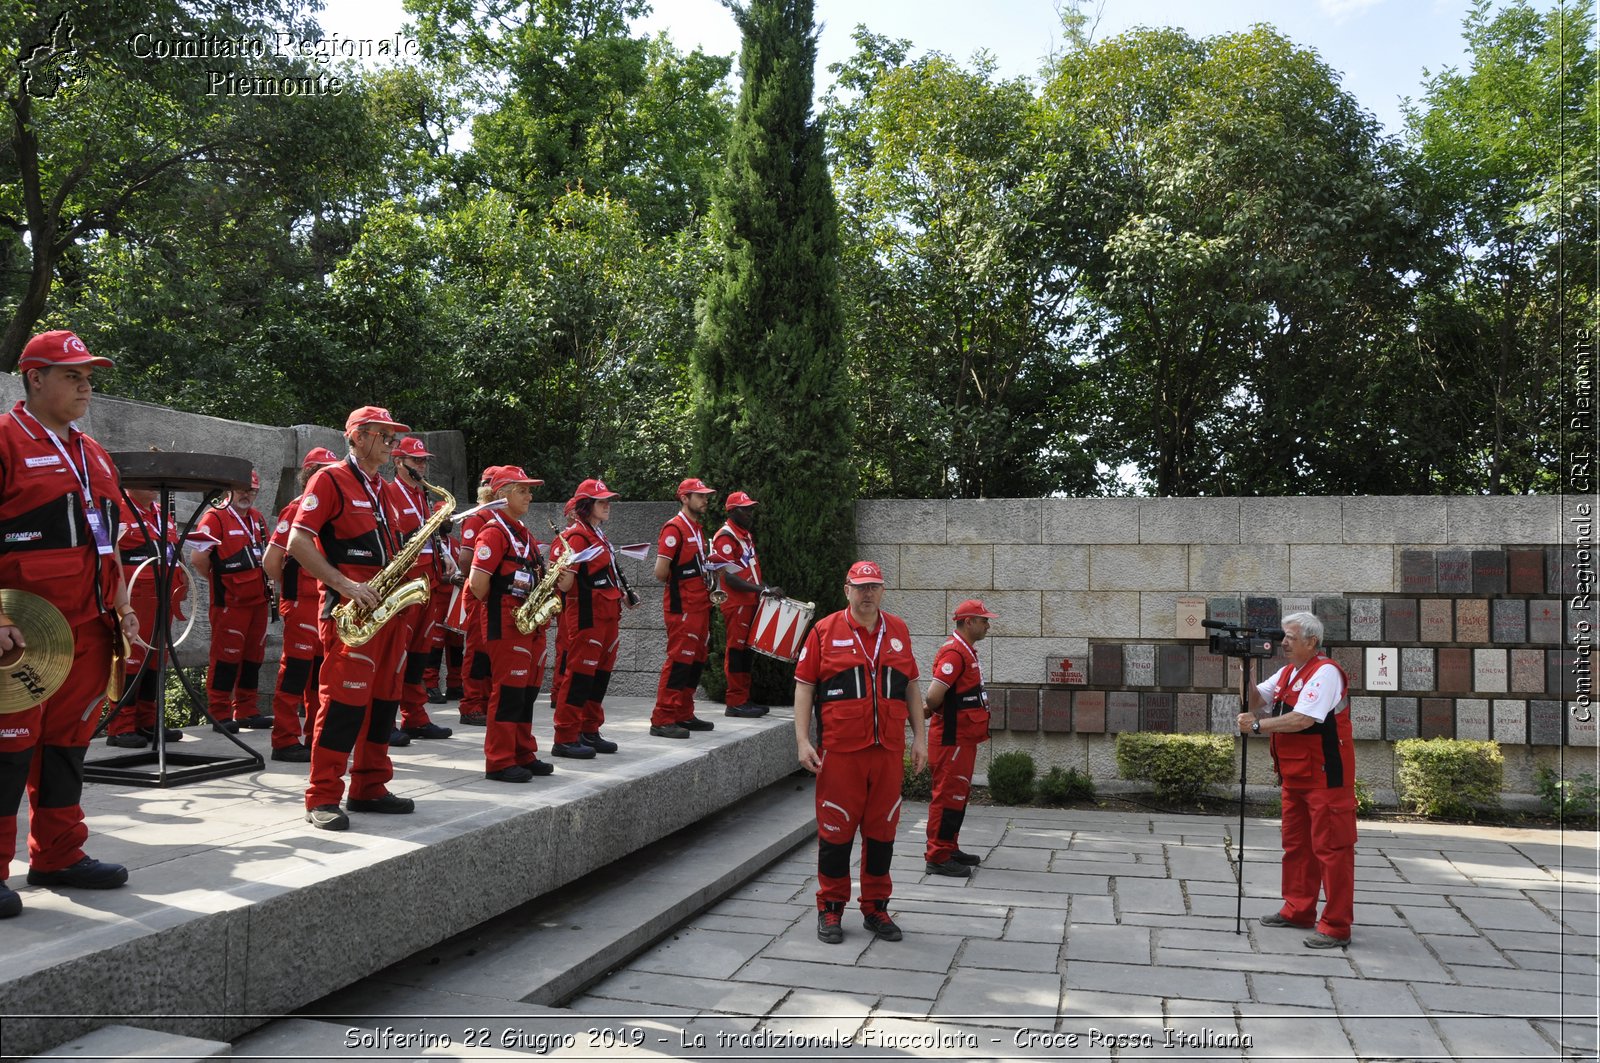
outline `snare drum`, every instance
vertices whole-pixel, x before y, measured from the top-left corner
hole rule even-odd
[[[440,623],[443,628],[454,633],[464,635],[466,630],[467,618],[468,593],[464,585],[457,585],[454,589],[443,618]]]
[[[774,597],[762,597],[752,625],[750,648],[759,653],[783,661],[794,662],[799,655],[804,639],[813,617],[814,603]]]

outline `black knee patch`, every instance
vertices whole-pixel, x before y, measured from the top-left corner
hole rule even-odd
[[[427,666],[429,654],[424,651],[408,651],[405,660],[403,683],[407,685],[416,685],[420,684]]]
[[[695,684],[694,679],[694,665],[677,662],[673,662],[669,667],[667,682],[668,689],[680,690],[693,688]]]
[[[593,678],[593,683],[589,695],[589,701],[599,702],[603,700],[606,694],[612,674],[610,671],[597,671]]]
[[[160,673],[159,669],[152,667],[145,670],[139,681],[137,698],[142,701],[149,702],[154,701],[160,688]]]
[[[727,651],[726,669],[729,673],[744,674],[751,672],[754,660],[754,651],[747,647],[740,649],[731,649]]]
[[[217,692],[230,693],[235,689],[238,684],[240,668],[236,662],[219,662],[213,670],[211,678],[210,689]]]
[[[457,645],[447,645],[445,649],[448,666],[452,676],[459,672],[464,659],[464,647]]]
[[[818,848],[818,872],[820,876],[828,878],[841,878],[850,876],[850,863],[853,846],[852,842],[836,843],[819,839]]]
[[[691,673],[689,683],[689,689],[694,689],[699,686],[700,680],[706,666],[706,662],[700,661],[691,665]]]
[[[893,854],[893,840],[864,839],[864,851],[863,868],[865,873],[875,875],[884,875],[889,873]]]
[[[364,706],[334,701],[325,707],[320,729],[316,737],[316,746],[349,754],[353,749],[366,713]]]
[[[15,815],[19,808],[25,789],[34,750],[30,749],[0,753],[0,817]]]
[[[400,704],[398,700],[381,700],[375,699],[372,704],[367,733],[367,741],[387,743],[395,725]]]
[[[298,696],[303,694],[311,674],[313,661],[304,659],[284,658],[279,688],[283,692]]]
[[[238,678],[238,688],[245,690],[257,690],[259,686],[259,675],[262,662],[245,660],[240,664]]]
[[[957,837],[965,815],[965,808],[945,809],[941,812],[939,831],[937,836],[941,840],[953,840]]]
[[[44,745],[40,747],[40,766],[37,796],[37,806],[43,808],[62,808],[80,805],[83,781],[83,764],[86,751],[84,747],[65,747]]]
[[[473,680],[486,680],[491,678],[492,672],[491,662],[488,653],[479,651],[474,653],[471,665],[470,676]]]
[[[440,666],[444,659],[444,647],[436,647],[428,650],[427,661],[427,669],[436,671]]]
[[[532,701],[529,688],[502,686],[496,693],[496,701],[494,715],[495,722],[510,723],[519,723],[532,722]]]
[[[591,693],[594,686],[595,677],[579,673],[570,676],[565,695],[565,702],[568,707],[577,710],[582,710],[591,698]]]

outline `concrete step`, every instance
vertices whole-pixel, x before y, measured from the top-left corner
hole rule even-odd
[[[201,1039],[121,1024],[113,1024],[101,1028],[56,1047],[46,1055],[31,1057],[26,1063],[42,1063],[46,1060],[71,1060],[75,1063],[119,1063],[124,1060],[159,1059],[169,1063],[189,1063],[200,1060],[231,1057],[233,1047],[226,1042]]]

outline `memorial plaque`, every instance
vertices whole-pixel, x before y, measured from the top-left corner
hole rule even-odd
[[[1519,599],[1496,599],[1491,604],[1492,634],[1493,641],[1497,643],[1522,643],[1527,641],[1527,603]]]
[[[1123,661],[1123,647],[1119,644],[1095,643],[1090,646],[1090,681],[1092,685],[1100,687],[1120,687],[1123,683],[1122,671]]]
[[[1080,657],[1046,657],[1046,669],[1047,683],[1060,686],[1082,686],[1086,684],[1085,661]]]
[[[1445,647],[1438,650],[1437,663],[1437,690],[1446,693],[1470,693],[1472,689],[1472,669],[1471,650],[1463,648]]]
[[[1108,693],[1106,704],[1106,731],[1110,733],[1133,732],[1139,730],[1139,694],[1134,692],[1121,691]]]
[[[1158,685],[1167,688],[1185,688],[1191,686],[1191,647],[1182,645],[1163,645],[1158,648]]]
[[[1508,670],[1507,651],[1502,649],[1478,649],[1473,651],[1473,667],[1474,671],[1473,686],[1474,691],[1480,693],[1503,693],[1508,691]]]
[[[1572,715],[1569,706],[1564,713],[1566,728],[1566,744],[1572,747],[1595,748],[1600,742],[1600,713],[1591,712],[1587,721]]]
[[[1351,646],[1342,646],[1334,648],[1328,655],[1345,671],[1351,690],[1364,689],[1364,652],[1362,648]]]
[[[1487,741],[1490,736],[1490,713],[1489,702],[1485,699],[1458,699],[1456,703],[1456,737],[1463,740],[1472,740]]]
[[[1401,690],[1429,692],[1435,690],[1435,671],[1434,650],[1427,648],[1408,648],[1401,648]]]
[[[989,731],[991,735],[1007,730],[1008,719],[1003,698],[991,694],[989,708]]]
[[[1240,734],[1238,723],[1240,708],[1237,695],[1212,695],[1210,709],[1211,724],[1210,729],[1212,733],[1236,736]]]
[[[1026,688],[1010,688],[1005,691],[1005,697],[1008,720],[1008,729],[1014,733],[1030,733],[1038,731],[1039,699],[1039,690]]]
[[[1454,627],[1453,621],[1454,603],[1451,599],[1422,599],[1419,603],[1419,641],[1427,643],[1447,643],[1453,641]]]
[[[1527,726],[1527,702],[1520,700],[1498,699],[1492,702],[1492,739],[1498,743],[1512,745],[1528,745]]]
[[[1382,699],[1378,697],[1363,696],[1351,698],[1350,711],[1353,738],[1357,740],[1378,740],[1383,737],[1382,718]]]
[[[1559,645],[1562,641],[1562,602],[1554,599],[1537,599],[1529,602],[1529,632],[1527,641],[1543,645]]]
[[[1437,577],[1436,585],[1438,594],[1469,594],[1473,592],[1472,561],[1470,552],[1460,550],[1436,551]]]
[[[1280,626],[1281,613],[1278,599],[1274,597],[1250,596],[1245,599],[1245,625],[1255,629],[1275,628]]]
[[[1201,597],[1179,597],[1176,603],[1175,631],[1178,638],[1183,639],[1203,640],[1209,636],[1201,621],[1206,620],[1206,600]]]
[[[1416,600],[1407,598],[1384,599],[1384,641],[1389,643],[1418,642],[1418,621]]]
[[[1244,622],[1244,611],[1242,601],[1237,597],[1213,597],[1208,599],[1207,606],[1208,618],[1212,620],[1235,626],[1242,626]]]
[[[1444,698],[1423,698],[1420,704],[1420,738],[1454,738],[1454,725],[1453,700]]]
[[[1196,693],[1183,693],[1177,695],[1175,701],[1175,716],[1174,729],[1181,733],[1200,733],[1207,730],[1207,715],[1209,700],[1208,695]]]
[[[1568,592],[1563,587],[1563,559],[1562,548],[1558,546],[1546,546],[1544,550],[1545,562],[1545,581],[1547,590],[1552,593],[1563,594]]]
[[[1576,678],[1577,656],[1573,651],[1564,649],[1546,651],[1546,682],[1544,692],[1553,696],[1576,698]]]
[[[1313,612],[1314,599],[1310,597],[1282,597],[1280,601],[1280,617],[1286,617],[1297,612]]]
[[[1456,604],[1456,641],[1460,643],[1473,644],[1480,644],[1489,642],[1489,602],[1483,598],[1459,599]]]
[[[1539,694],[1545,692],[1545,651],[1538,649],[1512,649],[1510,653],[1510,690],[1514,692]]]
[[[1418,699],[1413,697],[1389,697],[1384,699],[1385,728],[1384,733],[1385,740],[1392,741],[1418,737],[1419,724],[1418,715]]]
[[[1505,593],[1507,584],[1505,551],[1498,549],[1471,550],[1473,574],[1473,593],[1481,595]]]
[[[1433,551],[1416,549],[1401,550],[1401,589],[1403,593],[1411,594],[1434,593],[1437,585],[1436,560]]]
[[[1363,598],[1350,599],[1349,637],[1352,642],[1375,642],[1382,640],[1383,603],[1381,599]]]
[[[1365,689],[1376,691],[1395,691],[1399,690],[1400,664],[1397,650],[1392,647],[1375,647],[1366,649],[1365,672]]]
[[[1046,689],[1041,692],[1041,722],[1042,730],[1047,733],[1066,733],[1071,731],[1071,707],[1072,691],[1060,689]]]
[[[1562,744],[1563,733],[1563,707],[1561,702],[1540,699],[1528,701],[1528,717],[1530,745],[1558,746]]]
[[[1104,733],[1106,728],[1106,693],[1099,691],[1079,691],[1074,693],[1073,712],[1074,729],[1079,733]]]
[[[1578,552],[1576,547],[1575,546],[1547,547],[1546,587],[1549,592],[1570,595],[1578,591],[1579,577]]]
[[[1341,596],[1330,595],[1314,597],[1312,611],[1323,623],[1325,631],[1325,643],[1344,642],[1350,640],[1348,601]]]
[[[1142,730],[1148,731],[1171,732],[1174,728],[1174,695],[1166,693],[1146,693],[1142,696]]]
[[[1129,644],[1123,646],[1123,685],[1133,687],[1148,687],[1156,685],[1155,668],[1155,646],[1146,644]]]
[[[1226,686],[1228,690],[1235,691],[1239,689],[1243,672],[1243,663],[1241,658],[1226,658]],[[1252,674],[1258,676],[1265,674],[1270,675],[1277,666],[1271,662],[1255,661]]]
[[[1545,558],[1544,551],[1540,549],[1513,549],[1507,551],[1508,579],[1509,592],[1513,594],[1540,594],[1545,592]]]
[[[1195,647],[1193,659],[1192,686],[1211,689],[1224,687],[1226,678],[1225,671],[1225,658],[1220,655],[1213,654],[1202,648]]]

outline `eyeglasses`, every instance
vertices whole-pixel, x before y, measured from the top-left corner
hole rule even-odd
[[[393,446],[399,437],[394,433],[387,433],[380,430],[373,429],[368,432],[369,435],[379,438],[385,446]]]

